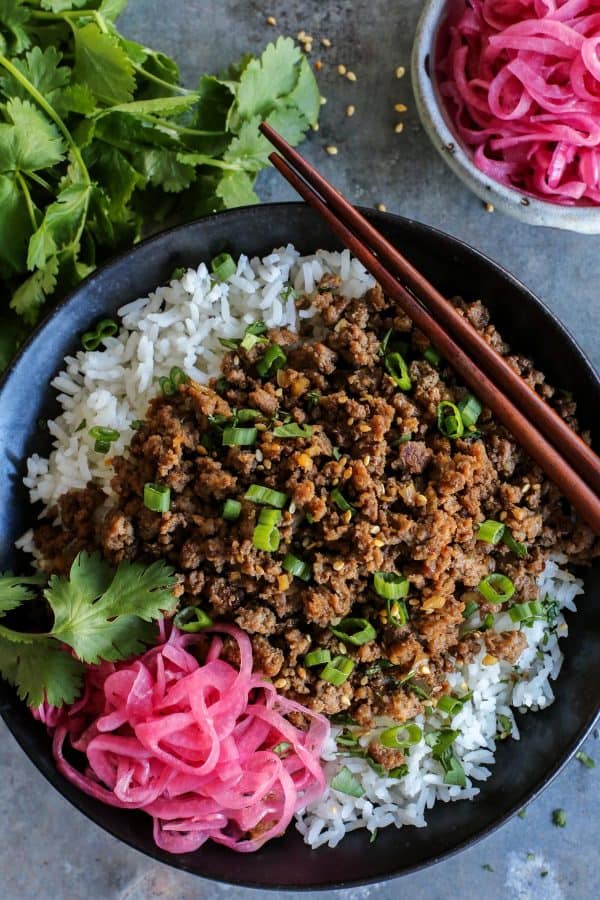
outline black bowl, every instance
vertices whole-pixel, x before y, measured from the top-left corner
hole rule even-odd
[[[0,710],[13,735],[49,782],[93,821],[131,846],[172,866],[224,882],[278,889],[326,888],[379,880],[418,870],[451,854],[490,833],[541,790],[561,769],[593,724],[597,712],[600,677],[600,568],[585,572],[587,595],[577,616],[569,616],[570,635],[562,644],[566,659],[556,687],[556,702],[545,711],[520,719],[521,741],[499,744],[493,774],[474,801],[439,805],[428,815],[428,828],[386,828],[371,846],[366,831],[352,833],[335,849],[310,850],[291,826],[285,836],[246,856],[209,843],[195,853],[173,857],[155,848],[148,816],[114,809],[83,795],[56,771],[47,734],[5,683],[0,683]],[[89,324],[166,281],[176,266],[195,265],[226,249],[234,253],[260,254],[291,241],[303,252],[339,246],[324,224],[302,204],[280,204],[246,208],[220,214],[159,234],[95,273],[47,318],[25,346],[0,385],[0,570],[26,564],[13,549],[13,541],[30,525],[33,517],[22,481],[25,458],[34,451],[47,453],[50,439],[36,427],[39,418],[50,418],[57,412],[48,383]],[[588,427],[597,427],[600,400],[600,382],[581,351],[549,310],[524,287],[500,267],[456,239],[428,227],[395,216],[370,212],[368,217],[447,295],[458,293],[468,299],[485,298],[496,323],[515,349],[531,355],[553,383],[573,392],[579,403],[581,422]]]

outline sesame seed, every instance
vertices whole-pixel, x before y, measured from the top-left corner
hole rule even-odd
[[[481,661],[483,665],[487,666],[496,664],[498,660],[495,656],[490,654],[486,654]]]
[[[395,125],[394,130],[394,132],[398,134],[402,132],[404,129],[404,123],[400,122],[399,122]]]
[[[275,16],[269,15],[266,19],[266,24],[273,27],[277,25],[277,20]]]
[[[350,479],[352,477],[352,473],[353,471],[351,467],[347,467],[343,472],[343,479],[346,480]]]
[[[371,427],[366,423],[360,423],[359,426],[359,431],[362,433],[368,433],[371,431]]]
[[[291,501],[288,508],[288,510],[292,515],[296,510],[296,505],[294,501]]]
[[[338,149],[336,146],[332,145],[326,145],[325,150],[328,154],[333,156],[338,154]]]
[[[347,71],[346,66],[342,64],[337,65],[337,70],[338,74],[343,75],[341,76],[346,75]]]
[[[329,48],[333,45],[330,39],[326,37],[325,37],[321,39],[321,43],[323,47]]]
[[[297,38],[299,41],[303,41],[307,38],[306,31],[302,30],[297,33]]]
[[[352,516],[352,512],[351,510],[347,510],[342,516],[343,520],[345,523],[349,523],[351,520]]]
[[[399,79],[403,78],[406,72],[406,70],[404,66],[398,66],[395,71],[395,75],[397,79]]]
[[[387,208],[385,204],[384,203],[380,203],[378,204],[377,205],[377,209],[382,212],[386,212],[387,210]]]
[[[369,456],[368,454],[363,457],[363,464],[367,467],[369,466],[371,459],[370,454]]]
[[[255,452],[255,457],[257,461],[262,462],[264,458],[262,451],[258,448]]]
[[[353,105],[348,105],[346,109],[346,114],[348,117],[352,117],[354,115],[355,111],[355,106]]]
[[[394,107],[394,110],[401,113],[406,112],[408,108],[405,104],[401,103],[397,103]]]
[[[356,82],[357,78],[356,74],[352,71],[348,71],[346,74],[347,81],[348,80],[352,82]]]
[[[313,46],[312,41],[305,41],[304,44],[303,48],[305,53],[310,54],[312,51]]]
[[[340,571],[344,568],[344,564],[343,560],[335,560],[332,565],[334,570],[339,572]]]
[[[320,71],[323,67],[323,62],[319,59],[315,61],[314,66],[317,71]]]
[[[320,105],[325,105],[327,102],[327,98],[323,96],[321,96],[320,99]]]
[[[311,127],[314,132],[318,132],[319,130],[319,123],[314,123]]]
[[[380,526],[377,525],[373,525],[370,530],[370,533],[373,535],[377,534],[381,531]]]
[[[373,541],[374,546],[375,546],[379,548],[383,547],[385,545],[383,540],[382,540],[378,538]]]
[[[494,205],[490,202],[485,202],[484,207],[485,211],[489,213],[493,213],[495,209]]]

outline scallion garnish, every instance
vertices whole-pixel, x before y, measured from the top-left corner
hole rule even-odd
[[[510,578],[499,572],[494,572],[481,580],[478,586],[478,590],[487,601],[494,604],[500,604],[509,600],[515,592],[515,586]]]
[[[100,344],[105,338],[114,336],[118,331],[118,325],[113,319],[105,318],[100,321],[93,330],[84,333],[81,338],[84,349],[88,351],[93,351],[97,349]]]
[[[245,499],[258,504],[272,506],[282,510],[288,499],[287,495],[281,492],[262,486],[253,483],[248,489],[245,495]]]
[[[276,551],[279,547],[280,541],[280,534],[277,528],[274,526],[262,524],[258,524],[254,529],[253,536],[253,544],[255,548],[263,551],[272,552]]]
[[[352,748],[358,746],[358,736],[348,729],[344,729],[340,735],[336,739],[336,744],[337,744],[343,747],[348,747]]]
[[[523,543],[517,542],[513,536],[511,531],[509,528],[505,528],[502,538],[503,543],[514,553],[521,558],[525,558],[528,554],[527,548]]]
[[[309,409],[311,409],[318,405],[321,395],[320,391],[316,390],[309,390],[306,395],[307,404],[309,405]]]
[[[79,424],[75,430],[75,433],[79,432],[87,427],[87,420],[83,419]]]
[[[353,671],[355,664],[353,660],[343,654],[335,657],[326,665],[319,675],[321,679],[336,686],[338,686],[345,682]]]
[[[144,424],[143,420],[136,419],[131,422],[130,427],[133,430],[138,430],[142,428]]]
[[[454,439],[461,437],[464,433],[464,425],[459,408],[453,403],[449,401],[441,401],[437,407],[437,424],[440,431],[443,435],[449,438]],[[445,410],[451,410],[447,414]]]
[[[237,425],[247,424],[261,418],[263,414],[260,411],[249,408],[241,408],[243,409],[236,410],[234,414],[234,424]]]
[[[445,773],[444,778],[444,783],[450,785],[466,786],[466,776],[463,767],[453,751],[452,746],[456,738],[459,736],[460,732],[456,730],[444,729],[437,732],[432,732],[425,735],[425,741],[432,749],[432,756],[441,763]]]
[[[404,576],[395,572],[388,572],[378,571],[374,573],[373,587],[377,594],[387,600],[396,600],[404,598],[408,595],[410,585],[408,579]]]
[[[547,619],[544,608],[541,601],[533,600],[514,605],[507,610],[512,622],[519,623],[529,626],[536,620]]]
[[[462,421],[465,428],[472,429],[479,417],[482,411],[482,406],[474,395],[470,395],[458,404]]]
[[[176,366],[171,368],[169,375],[172,385],[177,389],[181,384],[185,384],[189,382],[189,378],[181,368]]]
[[[287,553],[284,558],[282,564],[283,569],[292,575],[299,578],[303,581],[309,581],[312,574],[311,566],[291,553]]]
[[[496,739],[500,740],[504,740],[511,736],[513,727],[513,722],[509,716],[502,714],[497,714],[497,728]]]
[[[290,423],[284,425],[278,426],[273,429],[273,435],[282,438],[311,437],[314,429],[308,425],[299,425],[296,423]]]
[[[565,811],[562,809],[555,809],[552,813],[552,821],[555,826],[565,828],[567,823],[567,819]]]
[[[170,507],[170,488],[166,485],[151,483],[145,483],[144,488],[143,502],[145,506],[152,511],[162,513],[167,512]]]
[[[304,656],[304,665],[309,668],[328,663],[331,661],[331,652],[327,649],[320,649],[311,651]]]
[[[278,525],[282,518],[282,513],[280,509],[263,509],[259,511],[258,524],[273,526]]]
[[[466,619],[470,618],[473,613],[477,611],[479,607],[477,602],[470,600],[466,605],[463,611],[463,618]]]
[[[286,364],[287,358],[281,347],[275,344],[271,344],[267,349],[264,355],[256,364],[256,368],[258,373],[262,378],[272,374]]]
[[[207,613],[197,607],[186,607],[178,612],[173,621],[176,627],[183,632],[196,633],[212,625],[213,621]]]
[[[341,793],[358,798],[364,796],[364,790],[358,780],[346,766],[343,766],[331,781],[331,787],[335,790]]]
[[[436,367],[440,364],[442,360],[442,356],[434,347],[429,347],[425,349],[423,354],[425,359],[433,366]]]
[[[223,252],[212,259],[210,264],[211,266],[211,270],[216,278],[222,282],[234,275],[237,269],[237,265],[230,254],[226,252]]]
[[[575,757],[578,761],[582,763],[586,768],[591,769],[595,768],[596,764],[593,758],[592,758],[585,752],[581,750],[576,752]]]
[[[335,461],[339,461],[342,455],[340,448],[336,446],[332,446],[332,455]]]
[[[159,385],[162,391],[165,396],[170,396],[174,395],[177,391],[176,387],[168,376],[162,376],[158,379],[159,381]]]
[[[248,428],[232,427],[228,427],[223,430],[222,441],[223,446],[250,446],[256,443],[258,433],[256,428],[252,427]]]
[[[479,540],[494,545],[498,544],[503,537],[505,529],[504,524],[495,520],[486,520],[479,525],[477,540]]]
[[[105,454],[109,452],[111,444],[119,438],[120,433],[114,429],[100,426],[95,426],[90,429],[89,434],[95,440],[94,447],[95,452]]]
[[[339,489],[336,486],[331,492],[331,498],[337,506],[342,512],[349,512],[353,515],[356,511],[354,506],[348,502]]]
[[[341,620],[336,627],[329,625],[331,633],[341,640],[356,646],[361,646],[376,638],[376,630],[365,618],[354,618],[348,617]]]
[[[410,390],[411,386],[411,382],[407,365],[401,354],[396,352],[386,354],[384,361],[384,365],[386,370],[394,382],[401,390],[406,391]]]
[[[392,329],[389,329],[384,336],[380,344],[378,351],[378,355],[383,357],[386,354],[388,343],[392,334]]]
[[[239,518],[241,511],[241,502],[233,499],[227,499],[224,503],[222,511],[222,517],[227,520],[234,521]]]
[[[379,736],[379,742],[385,747],[392,749],[402,749],[419,743],[422,737],[422,729],[416,724],[406,724],[385,729]]]
[[[221,346],[229,350],[237,350],[241,343],[239,339],[225,338],[219,337],[218,339]]]
[[[446,714],[452,717],[456,715],[462,708],[465,702],[471,698],[472,694],[470,693],[460,698],[454,697],[450,695],[444,695],[438,700],[437,709]]]

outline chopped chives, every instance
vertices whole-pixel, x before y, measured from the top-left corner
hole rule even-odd
[[[278,525],[282,518],[282,514],[281,510],[268,508],[260,510],[257,524],[273,526]]]
[[[185,632],[196,633],[212,625],[213,621],[207,613],[197,607],[186,607],[177,613],[173,621],[176,627]]]
[[[364,790],[361,784],[358,780],[346,766],[343,766],[331,781],[331,787],[335,790],[341,793],[358,798],[364,796]]]
[[[120,432],[111,428],[99,426],[93,426],[89,432],[90,436],[96,440],[103,440],[110,443],[115,441],[120,437]]]
[[[273,429],[273,435],[277,437],[287,438],[304,437],[311,437],[314,429],[308,425],[299,425],[295,423],[284,424]]]
[[[542,603],[536,600],[513,605],[507,610],[512,622],[518,623],[522,623],[526,625],[531,625],[533,621],[547,618]]]
[[[257,549],[269,552],[274,552],[279,548],[280,540],[280,534],[277,527],[269,525],[259,524],[255,526],[253,534],[253,546]]]
[[[386,599],[393,600],[404,598],[408,595],[410,585],[408,579],[404,576],[395,572],[388,572],[376,571],[373,577],[373,585],[375,590],[378,595]]]
[[[87,427],[87,420],[83,419],[79,424],[75,430],[75,434],[76,433],[82,430]]]
[[[505,528],[502,538],[503,543],[508,547],[510,551],[514,553],[521,558],[525,558],[528,554],[527,548],[523,543],[517,542],[513,536],[511,531],[509,528]]]
[[[419,743],[422,737],[422,729],[416,724],[409,724],[396,726],[385,729],[379,736],[379,742],[385,747],[392,749],[402,749]]]
[[[412,385],[408,370],[407,364],[401,354],[396,352],[386,354],[384,361],[384,365],[386,370],[394,382],[402,391],[409,391]]]
[[[352,513],[356,512],[355,507],[347,501],[339,489],[336,486],[331,492],[331,498],[338,507],[342,512],[346,512],[350,511]]]
[[[282,564],[283,569],[292,575],[299,578],[303,581],[309,581],[312,574],[311,566],[291,553],[287,553],[284,558]]]
[[[181,384],[185,384],[189,382],[189,378],[181,368],[176,366],[177,367],[172,367],[169,374],[169,378],[172,384],[177,389]]]
[[[231,338],[223,338],[219,337],[218,339],[221,346],[229,350],[237,350],[240,344],[240,340]]]
[[[452,717],[460,711],[465,701],[464,699],[456,698],[449,695],[444,695],[438,700],[437,709]]]
[[[131,422],[130,427],[133,430],[138,430],[142,428],[144,424],[143,420],[136,419]]]
[[[250,446],[256,443],[258,433],[256,428],[252,427],[248,428],[232,427],[228,427],[223,430],[222,441],[223,446]]]
[[[365,618],[354,618],[348,617],[341,620],[337,626],[329,626],[331,632],[340,639],[355,646],[361,646],[372,640],[376,637],[376,630]]]
[[[224,503],[222,511],[222,517],[227,520],[234,521],[239,518],[241,511],[241,502],[233,499],[227,499]]]
[[[262,486],[253,483],[246,492],[245,499],[255,503],[272,506],[281,509],[284,507],[288,499],[287,495],[281,492]]]
[[[311,651],[305,655],[304,660],[305,666],[312,667],[330,662],[331,658],[331,652],[327,649],[320,649]]]
[[[478,590],[487,601],[491,603],[498,604],[504,603],[512,597],[515,592],[515,587],[511,579],[499,572],[494,572],[481,580],[478,586]]]
[[[388,624],[398,627],[406,625],[408,621],[408,614],[406,605],[403,600],[398,600],[386,599],[386,611]]]
[[[286,364],[287,358],[281,347],[275,344],[271,344],[267,349],[264,355],[256,364],[256,368],[258,373],[262,378],[272,374]]]
[[[145,483],[144,488],[143,502],[145,506],[152,511],[162,513],[167,512],[170,507],[170,488],[166,485],[151,483]]]
[[[464,433],[464,425],[459,408],[453,403],[449,401],[441,401],[437,407],[437,422],[438,428],[443,435],[449,438],[454,439],[461,437]],[[444,413],[447,408],[451,411],[448,415]]]
[[[106,440],[97,439],[94,444],[94,451],[103,454],[110,452],[111,442]]]
[[[567,823],[567,819],[565,811],[562,809],[555,809],[552,813],[552,821],[555,826],[564,828]]]
[[[425,349],[423,354],[425,359],[433,366],[436,367],[440,364],[442,360],[442,356],[434,347],[429,347]]]
[[[162,391],[165,396],[171,396],[178,392],[176,387],[168,376],[163,376],[159,378],[159,385]]]
[[[472,395],[469,396],[458,404],[462,421],[465,428],[470,429],[475,425],[482,411],[482,406],[477,399]]]
[[[338,686],[345,682],[353,671],[355,664],[353,660],[343,654],[335,657],[326,665],[319,675],[321,679],[336,686]]]
[[[505,529],[504,524],[495,520],[486,520],[479,525],[477,540],[479,540],[494,545],[498,544],[503,537]]]
[[[583,751],[577,751],[574,757],[586,767],[586,768],[591,769],[595,768],[596,764],[593,758]]]
[[[210,264],[212,272],[219,281],[224,281],[234,275],[237,269],[237,265],[230,254],[225,252],[216,256],[212,259]]]
[[[471,599],[466,605],[463,611],[463,618],[466,619],[470,618],[472,614],[479,609],[478,603]]]
[[[380,344],[378,351],[378,355],[384,357],[387,349],[388,343],[392,334],[393,329],[389,329],[384,336]]]

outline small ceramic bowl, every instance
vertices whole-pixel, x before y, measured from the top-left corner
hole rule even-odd
[[[485,202],[493,204],[494,208],[529,224],[553,227],[585,234],[600,234],[600,206],[563,206],[529,197],[492,179],[477,168],[473,163],[471,151],[463,145],[455,133],[436,85],[434,70],[439,30],[454,5],[464,6],[465,0],[427,0],[418,25],[412,55],[412,80],[416,103],[422,125],[436,148],[452,171],[478,196]]]

